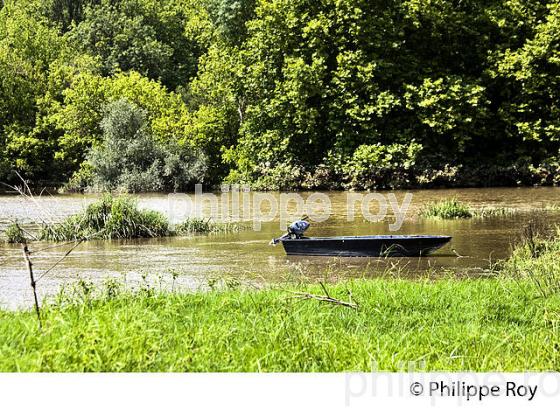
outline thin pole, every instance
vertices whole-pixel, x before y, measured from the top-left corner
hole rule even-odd
[[[29,255],[30,255],[27,244],[23,243],[22,246],[23,253],[26,264],[27,269],[30,276],[30,282],[33,292],[35,308],[39,326],[39,329],[42,329],[42,325],[39,305],[36,288],[36,282],[34,278],[33,270],[32,266],[33,266]]]

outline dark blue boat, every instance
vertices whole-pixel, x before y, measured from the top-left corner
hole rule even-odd
[[[328,237],[283,237],[279,239],[288,255],[307,255],[353,257],[404,257],[425,256],[442,247],[451,240],[451,236],[427,235],[376,235],[372,236],[350,236]]]

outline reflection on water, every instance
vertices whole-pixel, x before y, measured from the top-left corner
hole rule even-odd
[[[80,245],[61,265],[42,279],[38,285],[42,295],[55,293],[62,285],[75,281],[79,278],[98,281],[111,276],[119,277],[126,272],[128,281],[136,282],[148,272],[156,285],[169,286],[171,271],[179,272],[176,286],[190,289],[206,285],[210,279],[220,277],[233,277],[258,283],[301,279],[302,275],[312,279],[327,276],[332,279],[354,276],[374,276],[384,270],[387,264],[399,262],[404,272],[412,276],[431,268],[448,268],[456,272],[473,271],[487,267],[490,261],[506,257],[521,227],[530,214],[526,211],[560,204],[560,188],[491,188],[485,189],[467,189],[411,191],[414,195],[408,214],[398,234],[445,234],[454,236],[452,242],[430,257],[402,259],[305,257],[287,257],[281,246],[268,246],[270,239],[280,234],[278,221],[264,222],[260,231],[249,230],[231,234],[124,241],[94,241]],[[0,196],[0,222],[15,218],[21,221],[54,220],[79,211],[88,203],[95,200],[95,196],[70,195],[38,198],[35,203],[15,196]],[[0,305],[11,308],[30,304],[29,279],[22,261],[20,247],[12,245],[0,244]],[[513,216],[479,219],[441,221],[421,219],[416,216],[420,208],[428,202],[449,197],[455,197],[476,207],[512,207],[525,211]],[[388,228],[389,221],[374,224],[358,218],[353,222],[346,222],[347,206],[345,192],[328,193],[332,206],[332,216],[327,221],[311,225],[309,236],[381,234],[392,233]],[[34,259],[35,267],[39,272],[52,264],[64,254],[66,248],[53,248],[36,255]],[[169,205],[167,195],[143,195],[139,197],[141,206],[168,213]],[[560,222],[560,213],[549,212],[550,225]],[[401,201],[406,191],[393,191]],[[296,209],[289,208],[292,214],[287,218],[297,218]],[[36,249],[50,244],[33,244]],[[452,249],[465,257],[457,258]]]

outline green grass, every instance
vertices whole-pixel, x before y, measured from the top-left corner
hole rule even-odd
[[[108,193],[100,200],[90,205],[81,213],[69,217],[58,224],[44,226],[40,231],[40,240],[67,241],[91,238],[100,239],[120,239],[167,236],[169,233],[168,222],[162,214],[156,211],[139,209],[135,200],[127,196],[114,197]]]
[[[507,276],[530,281],[541,297],[545,298],[560,293],[560,228],[557,227],[555,232],[551,232],[547,228],[546,221],[540,221],[538,226],[534,222],[526,226],[521,243],[513,249],[512,256],[503,262],[501,272]]]
[[[137,293],[110,291],[96,297],[83,296],[48,306],[43,311],[44,331],[40,333],[32,311],[14,312],[0,311],[0,371],[290,371],[407,370],[411,361],[417,370],[450,371],[493,371],[560,370],[560,327],[560,299],[556,296],[536,298],[531,281],[508,279],[433,280],[379,279],[350,281],[327,286],[331,296],[346,300],[351,289],[352,299],[360,305],[357,310],[316,301],[296,299],[288,290],[306,291],[322,294],[320,286],[293,286],[287,289],[273,288],[258,291],[238,289],[186,294],[162,293],[146,290]]]
[[[427,218],[451,219],[466,218],[470,218],[473,216],[473,212],[470,207],[454,198],[447,199],[437,202],[433,202],[428,204],[421,210],[420,215]]]
[[[27,238],[24,231],[17,222],[13,222],[8,225],[3,233],[5,237],[5,241],[8,243],[25,243],[27,240]]]
[[[245,229],[245,225],[235,222],[216,222],[209,219],[197,218],[189,218],[174,228],[174,233],[178,235],[185,235],[195,233],[227,233],[236,232]]]
[[[518,209],[505,207],[482,207],[484,208],[477,209],[472,211],[473,216],[480,218],[493,217],[506,217],[514,215],[520,212]]]
[[[314,300],[299,300],[295,291],[324,295],[322,286],[305,284],[280,285],[259,290],[247,290],[237,282],[225,282],[226,287],[211,286],[212,291],[187,293],[164,292],[148,287],[147,282],[134,292],[113,281],[97,289],[83,282],[42,306],[43,331],[39,331],[33,311],[0,311],[0,371],[297,371],[400,371],[560,371],[560,230],[552,234],[543,221],[535,218],[524,229],[522,239],[510,258],[493,267],[487,278],[458,279],[453,276],[412,280],[389,274],[377,279],[349,280],[326,285],[329,296],[357,303],[356,309]]]

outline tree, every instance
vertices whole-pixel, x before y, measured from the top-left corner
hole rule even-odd
[[[51,63],[67,52],[65,45],[55,29],[48,26],[43,19],[39,19],[17,3],[9,2],[0,11],[0,161],[0,180],[7,180],[11,171],[18,171],[27,177],[38,181],[43,180],[53,174],[58,176],[58,171],[52,163],[52,155],[56,148],[56,136],[35,129],[38,112],[38,102],[47,87],[47,74]]]
[[[81,72],[72,77],[71,85],[64,90],[62,102],[50,101],[51,106],[44,109],[49,114],[44,120],[62,134],[58,139],[58,150],[55,156],[63,161],[74,171],[78,170],[80,165],[84,160],[89,149],[101,141],[103,133],[101,126],[105,105],[124,98],[145,111],[147,126],[152,136],[160,142],[173,141],[183,146],[191,141],[189,131],[191,116],[186,106],[179,95],[168,91],[160,84],[134,72],[122,73],[110,78],[105,78],[90,72]]]
[[[239,45],[245,38],[247,33],[245,24],[255,16],[256,0],[206,0],[206,6],[210,18],[220,35],[229,43],[235,45]]]
[[[505,78],[507,82],[507,100],[503,102],[500,108],[500,114],[507,125],[506,132],[511,137],[517,137],[526,142],[527,149],[542,159],[552,154],[557,156],[560,140],[560,108],[558,104],[560,97],[560,4],[553,3],[548,6],[548,15],[536,25],[534,37],[530,38],[519,48],[515,50],[506,50],[498,61],[494,76]]]
[[[119,99],[107,105],[101,124],[103,132],[103,138],[101,143],[93,148],[88,156],[88,160],[91,165],[93,174],[93,185],[106,190],[118,190],[130,192],[137,192],[171,190],[185,189],[192,186],[196,182],[202,182],[206,169],[204,157],[194,149],[185,146],[181,147],[174,141],[160,142],[152,137],[147,126],[147,113],[143,110],[123,99]]]
[[[81,51],[97,57],[100,61],[103,76],[110,76],[122,71],[134,70],[151,79],[158,80],[171,89],[183,85],[195,74],[197,59],[201,52],[199,44],[185,36],[185,20],[189,19],[184,14],[182,8],[170,1],[157,2],[153,0],[125,0],[117,3],[105,1],[100,4],[86,6],[83,20],[67,34],[71,42]]]

